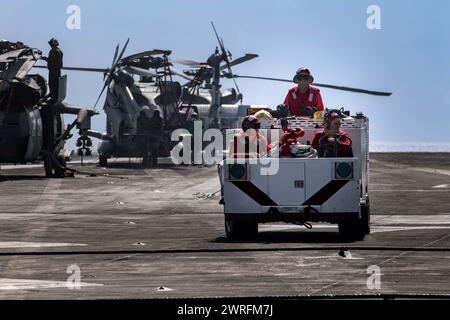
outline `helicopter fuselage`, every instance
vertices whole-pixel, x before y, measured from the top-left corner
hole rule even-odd
[[[8,111],[0,110],[0,163],[27,163],[42,160],[41,149],[46,147],[46,144],[49,139],[53,141],[64,132],[64,120],[62,114],[57,114],[53,115],[56,121],[46,121],[44,120],[47,115],[44,115],[42,109],[36,106],[28,106],[22,105],[20,106],[11,106]],[[56,152],[60,152],[62,145],[56,147]],[[47,137],[48,134],[53,134],[53,137]],[[47,128],[53,125],[53,128]]]

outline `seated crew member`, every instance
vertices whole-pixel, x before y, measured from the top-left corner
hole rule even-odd
[[[137,119],[137,126],[136,131],[137,135],[137,139],[140,150],[141,150],[142,162],[144,165],[148,163],[149,158],[148,156],[149,150],[150,130],[149,126],[150,122],[145,111],[146,110],[141,110]]]
[[[324,119],[324,124],[325,126],[323,131],[316,133],[312,143],[312,147],[316,149],[319,157],[353,157],[352,146],[352,142],[347,133],[340,129],[341,123],[341,119],[339,114],[335,111],[331,111],[325,114]]]
[[[263,135],[259,133],[260,123],[258,119],[253,115],[245,117],[242,123],[242,131],[235,135],[230,143],[230,152],[231,158],[249,158],[252,156],[261,157],[265,155],[270,149],[266,139]],[[224,204],[223,191],[223,184],[222,169],[223,167],[219,166],[219,176],[221,187],[221,198],[218,204]]]
[[[243,131],[235,135],[230,145],[230,152],[233,158],[242,157],[247,158],[251,156],[261,157],[265,155],[270,149],[266,139],[263,135],[259,133],[260,125],[260,121],[253,115],[245,117],[242,123],[242,129]]]
[[[299,68],[292,81],[298,85],[289,90],[283,103],[289,107],[290,116],[301,116],[312,117],[316,111],[323,111],[324,108],[322,98],[319,89],[309,85],[314,82],[314,78],[311,74],[309,69],[305,68]]]

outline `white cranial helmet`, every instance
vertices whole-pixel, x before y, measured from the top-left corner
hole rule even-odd
[[[253,115],[259,120],[261,128],[266,129],[270,128],[273,124],[274,123],[274,119],[272,115],[268,111],[264,110],[260,110]]]

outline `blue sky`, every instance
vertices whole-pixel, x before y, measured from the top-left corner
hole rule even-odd
[[[440,0],[428,1],[405,0],[387,1],[382,0],[312,1],[290,0],[272,1],[262,0],[218,1],[144,0],[90,1],[22,0],[10,1],[0,0],[3,8],[0,12],[0,38],[19,40],[47,52],[49,37],[57,37],[64,52],[66,66],[106,67],[111,63],[114,47],[119,42],[123,43],[130,37],[127,53],[156,48],[173,50],[172,59],[205,60],[217,44],[209,22],[213,20],[227,47],[235,57],[248,53],[259,53],[259,58],[235,67],[234,73],[285,78],[291,79],[297,67],[306,66],[311,69],[317,82],[351,86],[393,92],[393,97],[379,97],[321,89],[324,102],[327,107],[346,107],[354,112],[362,111],[370,117],[371,141],[410,142],[450,142],[450,21],[447,17],[450,12],[450,1]],[[292,84],[240,79],[238,83],[244,95],[244,103],[276,105],[282,102]],[[69,77],[69,91],[67,101],[76,105],[93,106],[102,85],[102,74],[70,72]],[[73,3],[81,8],[81,30],[66,29],[67,7]],[[368,5],[377,4],[381,10],[381,30],[369,30],[366,25]],[[93,121],[93,127],[101,132],[106,128],[103,114]]]

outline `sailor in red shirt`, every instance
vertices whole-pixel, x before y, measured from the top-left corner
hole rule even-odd
[[[309,85],[315,81],[308,68],[301,68],[297,70],[292,82],[297,83],[297,86],[289,90],[284,102],[289,108],[290,114],[294,116],[303,116],[312,117],[316,111],[323,111],[324,108],[323,103],[319,89]]]
[[[341,124],[340,115],[335,110],[331,110],[331,111],[325,114],[324,119],[325,126],[323,132],[317,132],[313,140],[312,147],[316,149],[319,157],[353,157],[352,146],[352,142],[347,133],[340,129]]]

